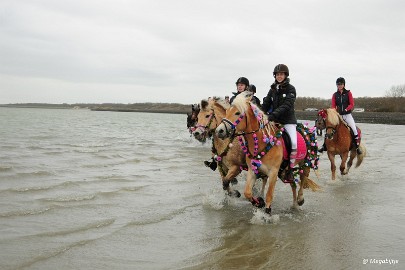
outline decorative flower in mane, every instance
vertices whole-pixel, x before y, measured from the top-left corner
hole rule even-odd
[[[326,111],[324,108],[322,111],[321,109],[318,113],[318,115],[322,117],[324,119],[326,119],[327,115]]]

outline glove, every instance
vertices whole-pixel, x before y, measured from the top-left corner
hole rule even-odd
[[[268,117],[268,121],[275,121],[275,118],[273,114],[269,114]]]

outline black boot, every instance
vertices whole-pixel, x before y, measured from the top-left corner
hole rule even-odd
[[[326,144],[324,143],[321,148],[318,149],[319,154],[320,153],[324,153],[322,152],[327,151]]]
[[[356,151],[359,156],[360,154],[361,156],[362,152],[359,146],[360,146],[360,139],[358,135],[354,137],[356,147]]]
[[[294,178],[293,171],[291,169],[287,169],[287,172],[285,174],[285,181],[286,183],[290,183],[294,182]]]
[[[217,167],[217,165],[216,160],[215,162],[213,158],[210,159],[212,160],[204,161],[205,166],[210,168],[211,170],[215,171]]]

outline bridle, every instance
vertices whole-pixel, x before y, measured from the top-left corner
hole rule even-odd
[[[333,139],[334,135],[336,132],[336,127],[338,126],[328,126],[326,127],[325,138],[330,140]],[[333,130],[329,133],[328,134],[328,130],[332,129],[330,130]]]
[[[214,120],[214,118],[218,125],[218,120],[217,120],[213,109],[211,109],[211,114],[210,112],[208,123],[204,126],[199,124],[195,126],[195,130],[198,130],[196,129],[200,128],[204,131],[202,132],[210,132],[209,128]]]
[[[327,114],[325,110],[321,110],[318,114],[318,116],[320,116],[322,120],[326,130],[325,131],[325,138],[330,140],[333,139],[335,132],[336,134],[337,126],[339,125],[333,126],[327,126],[326,123]],[[328,130],[330,130],[332,131],[328,133]]]
[[[221,122],[223,122],[225,127],[226,134],[228,137],[231,136],[233,137],[238,136],[244,136],[249,134],[253,134],[259,131],[260,129],[260,128],[256,130],[246,132],[244,131],[237,133],[236,131],[236,127],[245,117],[245,113],[244,113],[239,116],[239,117],[235,122],[231,122],[229,119],[225,118],[223,118]],[[228,130],[228,128],[226,124],[230,125],[231,129],[232,130]],[[247,118],[246,120],[246,126],[247,124]]]

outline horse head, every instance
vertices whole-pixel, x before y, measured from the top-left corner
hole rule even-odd
[[[197,116],[200,110],[200,108],[199,104],[192,104],[191,106],[192,110],[191,113],[187,113],[187,128],[188,128],[190,133],[192,134],[193,130],[194,131],[196,123],[197,123]]]
[[[322,135],[322,130],[326,128],[326,124],[325,120],[327,115],[326,116],[326,111],[325,109],[318,111],[317,117],[315,121],[315,125],[318,137]]]
[[[325,136],[326,139],[331,140],[334,138],[334,134],[336,133],[337,127],[339,125],[340,121],[340,117],[338,113],[335,109],[331,108],[325,110],[321,110],[318,114],[319,117],[320,115],[325,122],[326,133]]]
[[[251,103],[252,98],[253,94],[249,90],[238,95],[234,100],[232,105],[226,112],[226,116],[222,119],[222,123],[216,128],[216,133],[221,139],[225,138],[243,134],[247,132],[251,132],[250,128],[251,129],[256,129],[260,122],[253,121],[248,123],[247,119],[251,117],[256,117],[259,121],[263,119],[264,114],[256,105]]]
[[[222,119],[225,115],[226,109],[230,107],[222,98],[214,97],[208,101],[203,99],[200,104],[200,110],[197,116],[197,122],[193,134],[196,139],[204,143],[207,137],[211,137],[216,127],[220,124]]]

